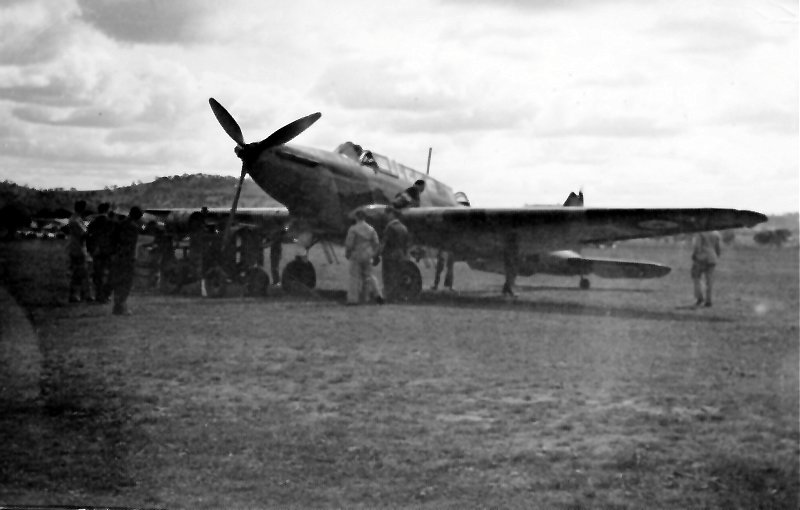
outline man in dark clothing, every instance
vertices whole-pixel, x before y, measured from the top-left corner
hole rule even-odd
[[[410,207],[420,207],[421,199],[420,197],[425,188],[425,181],[421,179],[415,182],[412,186],[401,192],[396,195],[392,203],[393,207],[397,209],[402,209]]]
[[[384,230],[379,254],[380,253],[382,257],[382,274],[385,298],[390,300],[397,285],[403,262],[408,259],[409,234],[406,227],[400,220],[400,211],[394,208],[388,208],[387,213],[389,220]]]
[[[437,290],[440,281],[441,273],[446,269],[444,280],[444,287],[447,289],[452,291],[453,281],[453,274],[455,258],[452,252],[441,249],[438,251],[436,263],[434,282],[431,290]]]
[[[93,260],[92,269],[92,281],[94,286],[96,303],[107,303],[111,292],[108,280],[108,276],[111,257],[113,253],[112,236],[114,225],[113,221],[109,216],[110,203],[101,203],[98,207],[98,214],[89,224],[87,231],[87,248]]]
[[[130,211],[128,216],[117,225],[112,236],[115,248],[111,266],[111,285],[113,286],[114,302],[112,313],[116,315],[130,315],[126,304],[133,283],[137,241],[141,228],[139,221],[143,214],[139,207],[133,206]]]

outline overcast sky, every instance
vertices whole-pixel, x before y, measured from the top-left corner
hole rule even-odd
[[[238,120],[247,141],[258,141],[282,125],[318,110],[324,116],[292,143],[332,150],[348,139],[424,172],[429,147],[433,147],[431,174],[467,194],[475,206],[514,206],[561,203],[572,190],[584,189],[588,206],[733,207],[776,213],[799,210],[800,192],[798,117],[798,2],[781,0],[401,0],[273,1],[249,0],[0,0],[0,178],[31,186],[92,189],[193,172],[239,175],[232,144],[214,118],[206,100],[215,96]]]

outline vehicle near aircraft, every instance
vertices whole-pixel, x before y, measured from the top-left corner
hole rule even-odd
[[[489,208],[471,207],[465,193],[455,193],[446,184],[370,150],[371,158],[362,157],[366,151],[355,143],[345,142],[332,151],[287,144],[320,118],[320,113],[311,114],[282,127],[260,142],[245,143],[240,126],[223,106],[211,97],[209,104],[219,123],[236,144],[235,153],[242,162],[241,176],[230,211],[207,210],[205,216],[220,225],[223,221],[220,266],[214,269],[215,281],[246,278],[251,269],[236,254],[236,228],[258,233],[262,247],[290,240],[307,250],[319,242],[327,252],[331,243],[342,243],[356,208],[364,210],[368,219],[380,232],[385,224],[385,211],[395,197],[419,179],[427,184],[419,206],[402,210],[402,219],[418,246],[451,251],[461,261],[502,261],[509,250],[528,256],[566,250],[576,250],[587,245],[692,232],[752,226],[767,220],[763,214],[745,210],[710,208],[590,208],[575,206],[554,206],[527,208]],[[267,193],[286,207],[237,210],[238,200],[244,178],[248,174]],[[312,289],[316,281],[314,268],[306,257],[299,256],[286,265],[281,276],[284,286],[291,288],[296,283]],[[167,231],[186,231],[191,209],[146,209],[163,223]],[[408,261],[402,271],[397,294],[407,298],[415,297],[422,288],[420,271],[414,261]],[[264,267],[256,259],[255,266]]]

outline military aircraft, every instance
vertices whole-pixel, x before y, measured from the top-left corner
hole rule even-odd
[[[446,184],[384,156],[347,141],[331,151],[288,144],[320,118],[320,112],[308,115],[282,127],[260,142],[246,143],[238,123],[220,103],[210,97],[209,104],[220,125],[236,144],[235,153],[242,162],[240,179],[230,211],[208,210],[204,216],[226,222],[224,246],[228,244],[234,222],[256,226],[266,240],[274,246],[284,240],[292,240],[307,250],[316,244],[342,243],[356,208],[365,211],[368,219],[380,232],[385,222],[385,212],[395,197],[420,179],[426,184],[419,206],[402,210],[402,216],[417,245],[434,249],[445,249],[454,253],[457,260],[502,262],[510,251],[530,257],[565,250],[577,250],[587,245],[692,232],[752,226],[767,220],[763,214],[745,210],[709,208],[597,208],[574,206],[557,206],[526,208],[473,208],[463,192],[456,193]],[[236,211],[244,177],[249,175],[265,192],[286,207]],[[306,287],[314,287],[316,279],[313,267],[306,257],[298,257],[286,265],[281,276],[283,283],[299,282]],[[416,264],[410,260],[402,272],[398,293],[412,298],[422,290],[421,275]],[[179,229],[190,216],[190,210],[147,209],[167,224]]]

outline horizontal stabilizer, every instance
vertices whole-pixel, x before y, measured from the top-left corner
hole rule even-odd
[[[670,267],[654,263],[604,259],[593,259],[585,258],[582,260],[590,266],[590,272],[600,277],[612,279],[619,278],[642,279],[663,277],[671,271]]]

